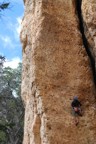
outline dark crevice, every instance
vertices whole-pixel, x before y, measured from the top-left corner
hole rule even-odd
[[[83,24],[84,26],[83,22],[82,13],[81,7],[82,3],[82,0],[76,0],[77,13],[79,20],[79,25],[80,31],[82,35],[83,44],[90,59],[92,69],[94,81],[95,85],[96,83],[96,79],[95,66],[95,61],[94,57],[93,57],[91,52],[89,46],[87,39],[84,32],[84,28]]]

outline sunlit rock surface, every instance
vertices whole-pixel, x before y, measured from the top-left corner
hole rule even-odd
[[[93,80],[92,69],[90,64],[90,60],[83,45],[82,38],[79,28],[78,19],[77,15],[76,10],[75,0],[26,0],[25,5],[25,12],[22,24],[21,39],[23,50],[23,62],[22,85],[22,98],[25,104],[25,118],[24,137],[23,144],[86,144],[96,144],[96,130],[95,111],[96,113],[95,104],[95,89]],[[79,124],[76,128],[73,121],[73,117],[71,113],[71,108],[70,104],[72,100],[75,95],[77,95],[82,103],[83,113],[83,117],[79,117]]]

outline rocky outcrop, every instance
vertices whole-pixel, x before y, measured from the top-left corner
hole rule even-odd
[[[84,26],[84,31],[88,42],[88,46],[90,50],[92,56],[94,60],[95,68],[95,74],[94,72],[95,76],[95,82],[96,80],[96,1],[94,0],[82,0],[82,15]]]
[[[48,0],[26,0],[25,3],[25,14],[22,25],[21,39],[22,43],[23,51],[23,62],[22,85],[22,98],[25,104],[25,118],[24,137],[23,144],[86,144],[96,144],[96,132],[95,111],[96,113],[95,104],[95,89],[91,64],[90,59],[83,44],[82,35],[80,31],[79,21],[77,13],[76,2],[75,0],[63,0],[65,1],[56,0],[52,1]],[[71,109],[70,104],[75,94],[78,96],[82,103],[83,109],[83,117],[80,117],[79,121],[79,125],[76,127],[73,122],[73,117],[71,113]]]

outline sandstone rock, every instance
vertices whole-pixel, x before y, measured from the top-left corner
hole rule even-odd
[[[89,47],[92,54],[95,60],[96,63],[96,0],[83,0],[82,3],[82,11],[83,19],[84,23],[85,31],[86,36],[89,43]],[[96,68],[96,64],[95,62],[95,66]]]
[[[83,45],[82,38],[79,29],[78,18],[76,12],[76,6],[74,0],[27,0],[25,3],[25,13],[22,25],[21,39],[23,47],[23,62],[22,85],[22,98],[25,104],[25,118],[24,137],[23,144],[86,144],[96,144],[96,133],[95,110],[94,106],[95,102],[95,89],[93,80],[92,71],[89,58]],[[80,117],[79,121],[79,125],[76,127],[73,122],[73,117],[71,113],[71,109],[70,104],[75,94],[78,96],[82,103],[84,112],[83,117]]]

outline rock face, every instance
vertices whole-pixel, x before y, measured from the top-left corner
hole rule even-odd
[[[76,4],[76,0],[26,0],[25,3],[25,15],[22,24],[21,38],[23,49],[23,62],[22,85],[22,98],[25,104],[25,118],[24,137],[23,144],[86,144],[96,144],[96,130],[95,111],[96,113],[95,104],[95,86],[94,86],[92,70],[90,63],[90,60],[83,45],[82,36],[79,29],[79,21],[77,15]],[[79,125],[76,127],[73,122],[73,117],[71,113],[71,107],[70,105],[74,95],[77,95],[82,103],[83,111],[83,117],[79,117]]]
[[[84,24],[86,38],[87,38],[89,44],[90,52],[91,52],[93,57],[95,61],[95,70],[96,68],[96,0],[83,0],[82,3],[82,12]]]

